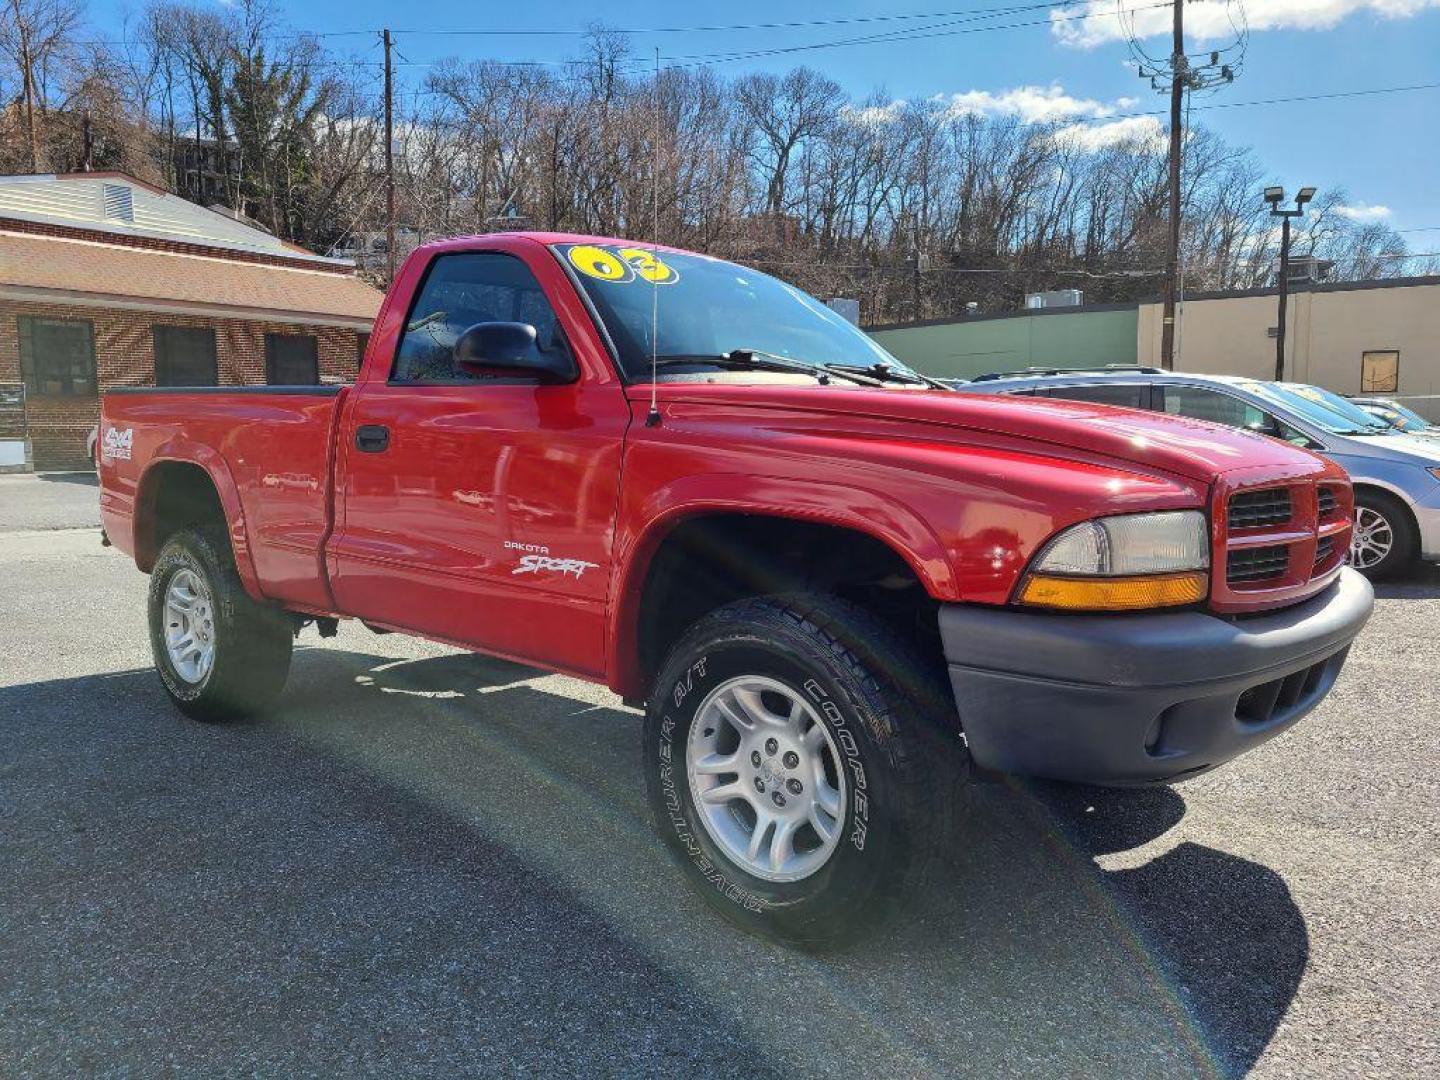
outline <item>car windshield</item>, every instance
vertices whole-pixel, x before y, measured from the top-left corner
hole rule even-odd
[[[1395,402],[1367,403],[1364,407],[1403,430],[1412,432],[1427,430],[1431,425],[1424,417],[1407,407]]]
[[[1387,424],[1361,413],[1362,420],[1353,419],[1329,406],[1321,395],[1297,393],[1291,384],[1254,381],[1239,384],[1242,388],[1288,410],[1330,434],[1351,435],[1365,435],[1382,434],[1392,431]],[[1361,412],[1352,405],[1347,411]]]
[[[652,325],[658,328],[655,351],[660,359],[692,360],[703,366],[706,357],[722,358],[732,353],[767,354],[811,365],[837,365],[868,369],[881,365],[906,375],[910,370],[851,323],[814,298],[773,277],[739,265],[700,255],[622,245],[562,244],[553,248],[587,295],[613,341],[627,378],[648,381],[652,354]]]
[[[1391,429],[1391,425],[1382,419],[1370,414],[1345,398],[1331,391],[1308,384],[1282,383],[1280,386],[1291,394],[1321,405],[1356,425],[1364,427],[1377,433],[1386,433]]]

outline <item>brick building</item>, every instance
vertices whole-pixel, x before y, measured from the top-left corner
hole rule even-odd
[[[350,262],[317,256],[244,223],[118,174],[89,173],[54,176],[0,177],[0,388],[23,386],[25,425],[35,469],[88,467],[87,439],[99,416],[99,395],[112,386],[344,382],[353,378],[382,295],[356,278]]]

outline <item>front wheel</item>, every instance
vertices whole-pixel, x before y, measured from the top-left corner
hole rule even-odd
[[[791,596],[739,601],[712,612],[688,631],[666,661],[648,707],[645,735],[647,786],[653,811],[668,846],[703,897],[729,919],[754,932],[795,945],[825,947],[853,942],[878,923],[937,853],[947,833],[965,763],[952,707],[936,673],[913,648],[859,608],[827,596]]]
[[[251,599],[244,591],[234,566],[229,540],[221,530],[186,529],[166,542],[152,570],[148,606],[150,637],[155,666],[168,696],[185,715],[204,721],[237,719],[264,711],[280,695],[289,673],[294,635],[283,614]]]
[[[1371,580],[1383,580],[1409,569],[1418,556],[1419,539],[1416,527],[1407,507],[1398,499],[1390,495],[1370,490],[1358,490],[1355,494],[1355,517],[1350,556],[1351,565]]]

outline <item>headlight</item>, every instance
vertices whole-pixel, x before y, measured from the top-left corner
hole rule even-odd
[[[1440,467],[1427,467],[1426,471],[1430,473],[1435,479],[1440,479]]]
[[[1189,604],[1203,599],[1208,590],[1209,545],[1208,522],[1203,512],[1190,510],[1114,516],[1080,523],[1059,533],[1049,541],[1032,562],[1015,599],[1023,604],[1073,610],[1128,610]]]

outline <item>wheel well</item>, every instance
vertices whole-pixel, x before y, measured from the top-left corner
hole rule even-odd
[[[139,520],[146,522],[149,534],[143,545],[142,568],[148,569],[164,545],[177,532],[190,526],[217,524],[224,527],[226,518],[218,493],[210,476],[201,466],[184,462],[161,462],[153,467],[145,479],[146,491],[142,504],[144,511]]]
[[[726,603],[748,597],[794,592],[820,592],[836,595],[867,608],[916,645],[921,654],[943,664],[938,627],[938,606],[907,562],[883,541],[849,528],[763,515],[715,514],[688,519],[675,527],[664,539],[652,559],[641,599],[637,652],[641,673],[648,684],[679,637],[700,618]]]

